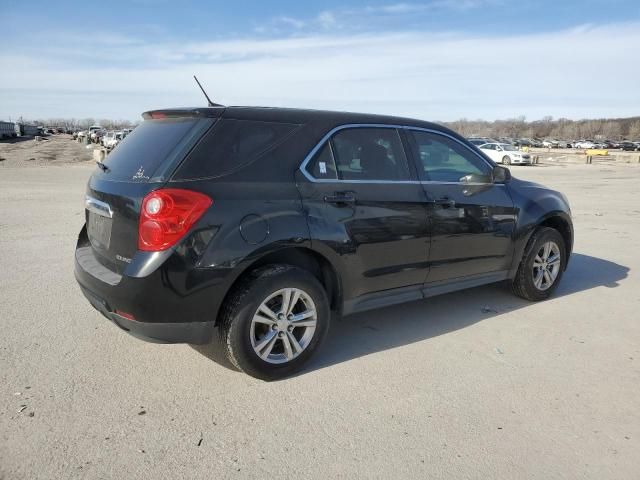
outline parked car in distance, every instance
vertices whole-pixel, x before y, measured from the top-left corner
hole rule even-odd
[[[102,145],[109,150],[115,148],[123,139],[126,136],[124,132],[119,131],[117,132],[107,132],[102,139]]]
[[[551,139],[547,139],[543,140],[542,145],[545,148],[566,148],[567,144],[567,142],[561,140]]]
[[[579,141],[574,144],[574,148],[583,149],[592,149],[596,148],[596,144],[594,142],[587,140],[583,140]]]
[[[522,139],[516,139],[513,143],[514,146],[519,147],[530,147],[532,146],[532,142],[528,139],[520,138]]]
[[[514,145],[499,143],[488,143],[479,147],[485,154],[495,162],[508,165],[515,164],[519,165],[532,163],[531,157],[528,153],[520,152]]]
[[[494,142],[494,140],[487,137],[468,137],[468,141],[473,144],[477,146],[484,145],[482,144]]]
[[[624,151],[634,151],[638,149],[638,145],[636,143],[629,141],[624,141],[619,143],[620,147],[618,147]]]
[[[332,317],[410,301],[493,282],[508,282],[517,296],[533,301],[549,299],[561,280],[572,252],[573,230],[569,205],[565,195],[534,183],[513,178],[507,168],[496,164],[463,137],[438,124],[411,119],[365,114],[255,107],[209,107],[145,112],[145,120],[98,165],[88,181],[85,200],[85,224],[79,233],[75,253],[75,276],[87,300],[110,321],[131,334],[158,342],[203,344],[217,338],[232,363],[246,373],[265,380],[282,378],[300,370],[323,342]]]

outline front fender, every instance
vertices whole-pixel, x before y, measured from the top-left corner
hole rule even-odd
[[[526,247],[535,229],[543,224],[555,224],[560,221],[566,230],[566,234],[561,232],[566,239],[566,248],[568,258],[572,252],[574,235],[570,209],[565,197],[560,193],[530,182],[524,182],[517,180],[510,188],[514,204],[519,206],[517,225],[514,234],[514,259],[510,273],[511,277],[515,276]]]

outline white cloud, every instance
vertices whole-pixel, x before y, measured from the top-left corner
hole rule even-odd
[[[335,28],[338,24],[335,13],[331,11],[322,11],[317,17],[317,22],[322,28],[326,29]]]
[[[575,117],[628,116],[640,114],[639,64],[628,60],[630,52],[640,49],[640,22],[599,26],[586,26],[558,32],[504,36],[491,33],[479,37],[451,33],[316,34],[311,36],[275,39],[253,39],[184,43],[133,43],[121,51],[106,44],[99,61],[67,48],[63,53],[44,45],[36,52],[14,48],[11,54],[0,54],[0,119],[9,116],[41,117],[52,116],[135,118],[146,109],[170,106],[200,105],[204,102],[190,75],[196,73],[216,101],[228,104],[253,104],[350,110],[402,115],[434,120],[451,120],[464,117],[489,119],[525,115],[531,119],[546,115]],[[606,58],[608,64],[617,66],[612,72],[593,69],[593,58]]]
[[[286,16],[280,16],[275,18],[275,21],[278,23],[290,26],[294,28],[299,29],[305,26],[307,22],[292,17]]]
[[[390,14],[404,14],[417,12],[422,11],[430,5],[428,4],[422,4],[400,3],[396,3],[398,4],[393,4],[376,7],[368,7],[369,11],[376,12],[380,12]]]

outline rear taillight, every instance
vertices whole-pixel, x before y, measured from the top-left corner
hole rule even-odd
[[[138,249],[146,251],[162,251],[174,245],[182,238],[209,207],[213,202],[207,195],[189,190],[177,189],[161,189],[149,193],[143,200],[140,215],[138,237]]]

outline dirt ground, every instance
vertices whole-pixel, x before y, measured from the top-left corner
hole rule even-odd
[[[555,297],[535,305],[514,297],[504,285],[493,285],[357,315],[333,324],[325,345],[302,374],[280,382],[264,383],[227,368],[215,348],[149,344],[128,336],[91,309],[74,282],[73,265],[74,242],[83,222],[83,191],[93,167],[80,144],[55,137],[46,142],[0,143],[0,237],[0,479],[105,478],[443,478],[636,479],[640,477],[640,290],[638,240],[640,233],[640,165],[615,162],[512,167],[514,175],[544,183],[566,193],[572,205],[576,234],[575,253]]]
[[[87,149],[85,145],[74,141],[71,135],[59,134],[42,137],[42,140],[36,142],[32,137],[19,137],[15,139],[0,141],[0,167],[51,166],[49,165],[59,166],[90,161],[93,147]]]

